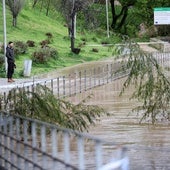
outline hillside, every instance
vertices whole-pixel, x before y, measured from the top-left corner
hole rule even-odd
[[[40,42],[46,39],[46,33],[49,32],[53,35],[53,40],[50,46],[55,48],[58,52],[59,58],[56,60],[51,60],[46,64],[37,64],[33,63],[32,75],[50,71],[62,67],[64,67],[79,63],[88,61],[102,59],[100,58],[111,56],[112,54],[111,50],[107,47],[101,46],[101,42],[112,41],[112,38],[108,40],[106,37],[105,32],[103,32],[103,35],[97,36],[98,33],[83,31],[83,32],[78,29],[76,37],[76,47],[81,47],[81,54],[77,55],[70,52],[70,40],[68,34],[67,27],[63,26],[65,25],[64,19],[60,16],[62,15],[56,13],[55,17],[48,17],[42,12],[37,9],[32,9],[32,7],[27,5],[21,12],[18,17],[17,24],[16,28],[12,26],[12,17],[8,8],[8,6],[6,10],[7,30],[7,41],[22,41],[26,42],[28,40],[35,41],[36,46],[33,48],[29,48],[26,54],[19,56],[16,60],[17,65],[16,76],[20,76],[23,70],[23,64],[24,60],[32,57],[32,53],[38,48],[40,48]],[[0,27],[0,42],[3,42],[3,27]],[[2,4],[1,3],[0,12],[0,18],[2,18]],[[89,45],[92,44],[97,44],[100,46],[94,47]],[[0,20],[0,25],[3,26],[3,19]],[[117,38],[116,41],[120,38]]]

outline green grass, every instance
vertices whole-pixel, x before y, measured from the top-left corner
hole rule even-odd
[[[52,70],[74,65],[80,63],[91,61],[98,60],[102,58],[109,57],[113,54],[109,47],[105,47],[101,46],[101,42],[115,43],[120,41],[120,37],[113,35],[110,39],[106,38],[106,30],[99,30],[95,32],[81,31],[78,27],[76,36],[75,47],[81,47],[81,51],[79,55],[71,53],[70,48],[70,40],[68,37],[68,33],[67,28],[63,25],[65,24],[63,19],[56,11],[56,19],[45,16],[45,14],[36,9],[32,9],[28,4],[21,12],[18,17],[17,24],[16,28],[12,26],[12,17],[8,8],[6,9],[7,29],[7,41],[25,41],[30,40],[35,41],[36,47],[31,48],[29,47],[28,51],[25,55],[20,55],[16,60],[17,68],[15,72],[15,77],[20,77],[21,73],[23,69],[23,64],[25,59],[29,59],[32,57],[32,53],[38,48],[40,47],[40,42],[46,39],[46,33],[49,32],[53,34],[53,41],[49,46],[56,48],[59,54],[59,59],[56,60],[52,59],[46,64],[37,64],[33,63],[32,71],[32,75],[48,72]],[[3,27],[0,28],[0,42],[3,42]],[[2,15],[2,6],[0,3],[0,18]],[[100,45],[95,47],[87,45],[97,44]],[[82,45],[84,38],[86,41],[86,45]],[[93,52],[92,50],[94,48],[100,52]],[[0,23],[1,27],[3,23],[2,19],[1,19]]]

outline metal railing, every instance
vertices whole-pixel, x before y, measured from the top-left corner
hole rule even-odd
[[[111,165],[110,160],[114,158],[114,166],[120,167],[124,167],[124,170],[128,170],[128,160],[126,156],[126,151],[124,147],[116,145],[114,142],[106,142],[102,140],[95,138],[91,136],[67,129],[61,128],[57,126],[36,120],[15,115],[12,115],[8,113],[2,112],[0,114],[0,165],[7,170],[49,170],[88,170],[106,170],[107,166],[105,164],[110,163],[107,165]]]
[[[63,170],[66,169],[77,169],[84,170],[86,169],[107,170],[111,167],[124,167],[128,170],[128,158],[121,153],[125,153],[123,147],[119,147],[111,142],[106,142],[81,133],[66,129],[62,129],[54,125],[35,120],[0,112],[0,165],[8,169],[53,169]],[[42,81],[35,81],[30,84],[21,85],[27,90],[34,90],[35,86],[39,84],[46,86],[51,89],[54,94],[58,97],[64,97],[74,95],[98,86],[109,83],[119,78],[124,77],[129,73],[126,72],[113,75],[114,68],[120,66],[121,62],[116,63],[91,69],[70,74],[67,76],[62,76],[55,79]],[[170,67],[170,53],[155,53],[154,56],[163,67]],[[8,92],[4,94],[2,101],[6,101]],[[114,161],[109,162],[114,156]]]
[[[114,74],[115,67],[116,68],[120,67],[121,63],[122,62],[115,62],[117,63],[112,63],[93,68],[86,70],[80,71],[73,73],[71,73],[68,75],[61,76],[53,79],[39,80],[34,80],[31,82],[26,83],[22,84],[19,84],[13,88],[17,89],[18,88],[25,88],[26,91],[33,91],[35,87],[36,86],[40,84],[41,85],[48,87],[58,98],[65,97],[78,94],[93,88],[99,86],[109,83],[115,80],[116,79],[126,76],[128,73],[125,72]],[[5,99],[10,89],[8,90],[4,90],[6,91],[0,94],[2,94],[4,99]]]

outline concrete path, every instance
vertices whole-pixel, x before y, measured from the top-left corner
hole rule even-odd
[[[19,87],[28,86],[32,85],[35,80],[31,79],[32,78],[26,79],[13,79],[16,81],[12,83],[9,83],[7,80],[7,78],[0,78],[0,92],[4,92],[9,90],[13,88]],[[39,82],[37,81],[41,81],[38,79],[36,79],[37,84]]]

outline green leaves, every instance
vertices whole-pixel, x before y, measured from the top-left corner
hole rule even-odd
[[[67,128],[72,128],[70,129],[81,131],[88,130],[90,124],[94,125],[96,120],[100,115],[104,113],[103,109],[97,106],[91,105],[86,105],[86,100],[88,100],[88,98],[82,101],[76,105],[68,101],[56,98],[48,88],[40,85],[35,86],[31,91],[22,88],[15,90],[16,89],[11,90],[7,98],[6,105],[6,107],[9,106],[10,112],[28,117],[37,119],[51,123],[53,123],[59,126]]]
[[[125,55],[126,60],[124,63],[122,68],[125,70],[129,70],[129,74],[124,84],[121,93],[122,95],[126,89],[131,85],[132,85],[136,88],[135,89],[131,97],[132,98],[137,99],[140,103],[142,102],[143,103],[139,106],[133,109],[133,111],[135,111],[141,114],[142,115],[141,120],[140,122],[144,121],[142,120],[150,119],[152,123],[153,124],[163,119],[170,120],[170,83],[169,79],[165,76],[164,68],[161,66],[159,64],[153,55],[142,51],[136,43],[128,42],[125,43],[125,47],[122,47],[122,49],[126,47],[130,50],[129,55]]]

